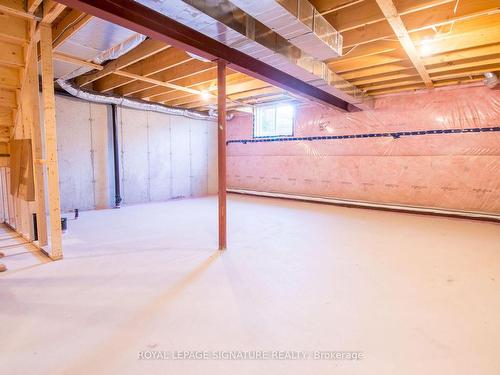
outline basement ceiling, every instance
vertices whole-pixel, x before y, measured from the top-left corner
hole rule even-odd
[[[481,82],[484,72],[500,72],[500,9],[498,0],[310,0],[310,2],[329,24],[343,36],[342,56],[324,61],[330,70],[368,97],[377,97],[381,95]],[[148,39],[118,59],[100,63],[91,61],[97,54],[132,37],[133,32],[53,2],[46,3],[55,10],[46,21],[52,22],[55,52],[55,72],[58,77],[66,76],[79,68],[75,82],[87,89],[162,103],[168,105],[205,111],[216,103],[216,69],[214,63],[202,61],[174,47]],[[26,9],[23,1],[0,0],[5,26],[0,33],[1,50],[13,52],[0,54],[0,71],[4,103],[15,105],[15,96],[9,95],[19,84],[19,79],[12,75],[23,68],[22,46],[29,38],[29,25],[36,9]],[[228,70],[228,105],[233,108],[279,100],[301,101],[289,93],[241,73]]]

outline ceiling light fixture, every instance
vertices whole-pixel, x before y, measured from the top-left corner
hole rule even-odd
[[[201,95],[200,93],[202,99],[204,100],[208,100],[211,96],[209,92],[205,91],[201,91]]]
[[[421,56],[429,56],[432,52],[432,48],[431,44],[433,40],[433,38],[430,38],[426,37],[422,39],[420,43],[420,50]]]

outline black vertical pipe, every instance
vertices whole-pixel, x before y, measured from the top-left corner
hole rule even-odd
[[[120,170],[119,149],[118,138],[117,115],[117,109],[115,104],[112,104],[112,120],[113,142],[114,169],[115,189],[115,208],[119,208],[122,200],[121,196],[120,185]]]

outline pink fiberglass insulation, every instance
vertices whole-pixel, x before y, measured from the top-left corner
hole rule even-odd
[[[228,124],[228,188],[385,203],[491,213],[500,213],[500,131],[500,90],[492,90],[485,87],[465,88],[385,97],[376,100],[373,110],[353,113],[341,113],[316,104],[296,108],[296,121],[292,140],[276,140],[267,143],[253,137],[252,115],[237,115]],[[323,137],[353,135],[359,137],[368,134],[377,134],[371,137],[344,139],[326,139]],[[427,134],[414,134],[425,130]],[[313,137],[300,140],[294,138]],[[445,133],[451,129],[455,133]]]

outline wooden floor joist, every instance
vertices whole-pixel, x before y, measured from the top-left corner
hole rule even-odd
[[[411,38],[394,4],[393,0],[376,0],[385,17],[394,31],[394,32],[401,43],[406,53],[425,84],[427,88],[432,88],[433,84],[430,76],[427,71]]]
[[[165,43],[149,39],[148,39],[132,50],[131,51],[108,63],[103,70],[90,74],[79,77],[76,80],[77,85],[84,86],[97,80],[105,77],[111,74],[117,70],[121,70],[139,61],[169,48]]]
[[[419,76],[427,87],[432,87],[433,80],[445,84],[467,79],[482,72],[498,70],[500,7],[497,0],[418,0],[310,0],[311,4],[338,30],[342,32],[344,43],[344,56],[328,61],[329,67],[343,78],[375,97],[385,90],[402,88],[409,89]],[[95,70],[76,78],[76,83],[84,88],[189,108],[200,108],[207,110],[209,105],[213,105],[213,98],[204,102],[200,97],[201,92],[210,91],[216,76],[216,64],[204,62],[187,55],[181,50],[155,40],[147,40],[139,46],[117,59],[101,66],[61,52],[54,52],[54,58],[64,63],[89,67]],[[0,0],[0,10],[4,10],[3,28],[0,32],[0,43],[9,53],[0,55],[0,88],[14,91],[21,86],[10,77],[19,75],[24,67],[22,55],[28,39],[28,22],[42,13],[45,21],[52,21],[53,48],[59,47],[92,19],[91,15],[83,13],[79,10],[67,8],[52,0],[28,0],[24,3],[16,0]],[[237,92],[236,87],[229,80],[233,72],[228,68],[228,94],[244,98],[245,91]],[[431,51],[429,55],[421,56],[422,40],[427,40]],[[106,0],[106,4],[120,2]]]

